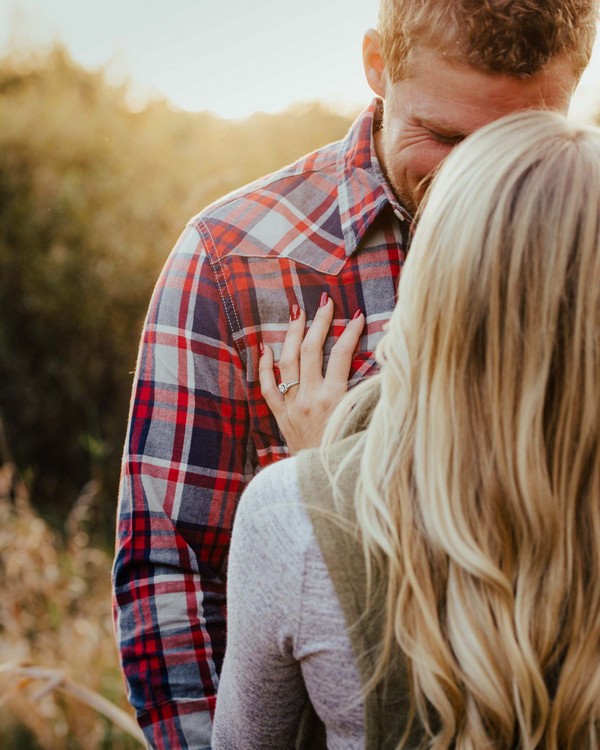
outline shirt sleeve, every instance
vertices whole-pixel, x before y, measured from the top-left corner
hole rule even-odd
[[[113,576],[116,631],[129,699],[150,747],[177,750],[210,748],[216,693],[225,644],[225,568],[234,513],[242,491],[256,464],[249,437],[248,401],[242,360],[227,319],[224,283],[204,249],[198,228],[190,225],[182,235],[171,254],[154,292],[144,328],[135,379],[122,470]]]
[[[289,459],[266,468],[249,485],[241,501],[233,532],[228,581],[228,624],[227,649],[217,703],[213,741],[214,750],[286,750],[294,747],[301,715],[307,696],[300,664],[295,654],[300,622],[306,541],[301,519],[296,524],[298,500],[290,496],[289,485],[293,475],[294,459]]]

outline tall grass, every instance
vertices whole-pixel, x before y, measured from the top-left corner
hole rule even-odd
[[[140,747],[143,740],[126,702],[113,633],[110,598],[110,560],[107,553],[91,545],[85,529],[93,487],[88,487],[65,521],[65,539],[60,539],[32,509],[25,490],[13,466],[6,463],[0,466],[0,746],[5,750],[36,748],[44,750],[127,750]]]

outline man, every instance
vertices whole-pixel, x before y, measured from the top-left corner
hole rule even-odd
[[[311,315],[325,298],[333,301],[337,325],[362,310],[367,324],[352,365],[352,380],[368,375],[374,366],[371,354],[394,305],[398,277],[407,249],[412,218],[433,171],[457,142],[481,126],[515,110],[544,107],[565,113],[578,79],[589,58],[595,31],[597,0],[546,0],[537,4],[521,0],[381,0],[379,32],[367,32],[362,50],[367,79],[378,98],[358,119],[343,142],[326,147],[275,174],[227,196],[192,219],[169,258],[152,299],[142,340],[123,467],[114,576],[117,630],[130,699],[150,745],[159,748],[207,748],[225,642],[225,581],[230,531],[240,494],[258,468],[287,455],[277,428],[259,391],[258,366],[260,343],[269,343],[277,355],[290,318],[297,318],[301,308]]]

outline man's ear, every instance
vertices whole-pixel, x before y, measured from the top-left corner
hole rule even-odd
[[[364,36],[362,48],[364,70],[366,75],[367,81],[374,93],[382,98],[385,97],[386,80],[385,65],[383,59],[381,47],[381,39],[379,33],[374,29],[368,29]]]

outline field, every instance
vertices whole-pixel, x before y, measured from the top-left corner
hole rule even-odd
[[[24,487],[14,467],[7,463],[0,467],[0,677],[0,746],[5,750],[98,750],[102,748],[121,750],[143,746],[140,733],[126,702],[112,628],[110,590],[110,558],[107,552],[90,546],[86,526],[92,487],[79,498],[66,520],[64,540],[56,535],[33,510]]]

